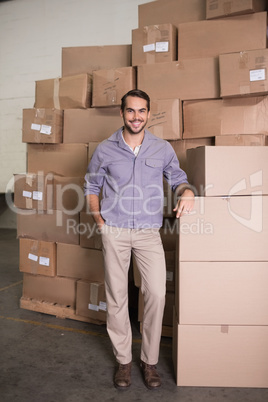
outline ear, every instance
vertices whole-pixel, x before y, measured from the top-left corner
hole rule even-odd
[[[123,117],[123,112],[121,108],[120,109],[120,116]]]

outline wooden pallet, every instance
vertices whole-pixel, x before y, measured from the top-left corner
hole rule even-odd
[[[21,296],[20,303],[20,307],[27,310],[38,312],[46,314],[55,316],[56,318],[67,319],[71,319],[75,320],[94,324],[101,325],[105,324],[103,321],[91,319],[91,318],[80,316],[75,313],[75,309],[69,306],[65,306],[54,303],[47,302],[34,299],[29,299]]]

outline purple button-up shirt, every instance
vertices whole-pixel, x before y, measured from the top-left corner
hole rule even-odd
[[[92,194],[99,195],[102,189],[101,208],[100,212],[107,225],[134,229],[162,227],[163,217],[163,175],[173,191],[182,183],[188,183],[186,174],[180,167],[178,159],[172,146],[166,141],[155,136],[146,129],[145,134],[139,153],[136,157],[131,149],[125,143],[122,136],[122,127],[119,130],[98,145],[89,164],[85,178],[84,195]]]

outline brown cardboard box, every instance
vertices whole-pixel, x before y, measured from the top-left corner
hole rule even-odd
[[[215,139],[215,145],[218,146],[267,146],[268,144],[268,136],[266,135],[261,134],[251,135],[245,135],[241,134],[243,135],[228,135],[216,136]]]
[[[215,197],[196,197],[195,202],[195,206],[191,214],[183,215],[180,219],[180,230],[178,238],[178,243],[179,261],[268,261],[267,237],[268,235],[268,196],[253,195],[251,196]]]
[[[23,115],[22,138],[22,142],[37,143],[61,143],[63,135],[63,111],[55,109],[44,109],[42,108],[36,109],[23,109]]]
[[[268,325],[268,294],[266,285],[268,274],[268,262],[257,262],[253,261],[233,262],[229,261],[215,262],[198,262],[180,262],[178,267],[179,273],[176,283],[176,305],[180,324],[199,325]]]
[[[95,320],[98,320],[104,323],[106,322],[106,305],[105,288],[104,283],[93,282],[91,281],[79,280],[77,283],[77,289],[76,310],[76,314],[83,317],[88,317]]]
[[[138,87],[149,94],[152,99],[182,99],[180,100],[219,98],[220,89],[219,86],[219,67],[217,58],[201,58],[203,59],[185,60],[171,62],[151,64],[146,64],[138,66]]]
[[[62,48],[62,77],[85,73],[92,74],[94,70],[107,69],[131,66],[131,44],[125,45],[117,45],[95,46],[87,46],[65,47]]]
[[[74,177],[71,178],[67,177],[58,176],[51,174],[44,175],[40,173],[41,174],[21,174],[15,175],[14,188],[14,204],[17,208],[26,209],[34,209],[38,211],[55,210],[79,212],[85,208],[85,199],[83,191],[84,178]]]
[[[88,148],[87,144],[27,144],[27,151],[28,155],[27,162],[27,173],[36,173],[41,172],[45,175],[51,173],[68,177],[84,177],[88,163]]]
[[[132,30],[132,65],[135,66],[142,64],[146,64],[166,62],[177,60],[177,28],[169,23],[167,24],[151,25]]]
[[[224,2],[220,0],[206,0],[206,19],[220,18],[233,15],[247,14],[248,13],[265,11],[267,8],[266,4],[266,0],[231,0],[227,2]]]
[[[49,277],[41,275],[35,275],[24,273],[23,280],[23,297],[47,302],[52,303],[56,303],[63,306],[69,306],[73,308],[75,307],[76,297],[76,280],[70,278],[56,277]]]
[[[175,250],[173,251],[165,251],[166,271],[166,288],[168,292],[174,292],[175,290],[175,260]],[[133,258],[133,270],[134,282],[136,287],[141,287],[141,277],[134,255]]]
[[[188,138],[209,137],[233,134],[241,135],[242,134],[268,134],[268,117],[266,111],[268,104],[268,96],[261,96],[257,97],[254,96],[250,97],[246,97],[193,101],[185,101],[183,104],[183,109],[184,127],[183,138]]]
[[[220,78],[221,97],[227,97],[251,95],[263,95],[268,94],[268,79],[267,75],[268,63],[268,49],[258,49],[256,50],[247,50],[235,53],[223,54],[219,55]]]
[[[217,57],[221,54],[254,49],[265,49],[267,41],[266,37],[267,21],[267,12],[257,13],[214,20],[207,20],[188,23],[180,24],[178,30],[178,60],[189,59],[194,59],[204,57]]]
[[[79,245],[72,245],[64,243],[57,243],[57,275],[60,276],[69,277],[88,280],[92,281],[103,282],[104,280],[104,266],[103,255],[101,250],[94,250],[80,247]]]
[[[80,74],[66,77],[36,81],[35,96],[35,101],[34,108],[54,108],[58,109],[79,108],[87,108],[91,106],[92,78],[90,74]]]
[[[121,106],[121,99],[128,91],[136,88],[136,67],[122,67],[121,68],[105,70],[98,70],[93,72],[93,85],[92,106],[94,107]]]
[[[56,276],[56,242],[47,242],[35,240],[24,238],[19,238],[19,270],[23,272],[40,275],[49,276]]]
[[[177,386],[227,387],[245,387],[268,388],[268,349],[267,344],[268,330],[268,326],[239,326],[217,325],[179,325],[175,315],[173,326],[173,349],[172,353]]]
[[[80,245],[82,247],[93,249],[101,250],[102,248],[102,240],[101,235],[98,230],[97,225],[94,219],[90,213],[85,212],[81,211],[83,212],[80,212]]]
[[[245,195],[257,194],[268,195],[268,148],[264,147],[254,147],[234,146],[235,147],[216,146],[208,147],[206,146],[188,150],[187,155],[189,167],[188,172],[188,176],[190,183],[197,189],[197,194],[207,196],[222,196]]]
[[[49,213],[44,212],[42,213],[36,213],[32,210],[28,210],[23,213],[17,214],[17,235],[20,239],[25,237],[38,240],[54,242],[59,242],[71,244],[79,244],[79,234],[77,228],[79,224],[79,214],[66,214],[62,211],[53,211]]]
[[[120,115],[120,107],[108,107],[106,108],[71,109],[66,109],[64,112],[64,119],[63,142],[66,143],[80,143],[99,142],[107,138],[122,126],[122,119]]]
[[[214,137],[207,137],[209,138],[188,139],[169,141],[172,146],[174,149],[179,161],[180,165],[180,166],[186,173],[188,172],[187,159],[187,149],[195,148],[199,146],[210,146],[214,145]]]
[[[172,327],[173,325],[173,310],[175,298],[175,294],[172,292],[166,292],[166,299],[162,324],[164,326],[168,326]],[[138,314],[138,321],[142,322],[143,321],[144,303],[144,299],[140,289],[139,291]]]
[[[164,100],[151,100],[151,105],[150,118],[147,126],[148,130],[158,137],[163,139],[170,140],[182,139],[182,102],[178,99],[166,99]]]
[[[148,3],[142,4],[138,6],[138,10],[139,26],[141,28],[148,25],[168,23],[171,23],[177,27],[179,23],[194,21],[204,20],[206,17],[206,0],[162,0],[160,1],[155,1]]]

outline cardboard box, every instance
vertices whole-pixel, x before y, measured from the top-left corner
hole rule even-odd
[[[268,144],[268,136],[266,135],[261,134],[251,135],[245,135],[241,134],[243,135],[230,135],[216,136],[215,139],[215,145],[218,146],[267,146]]]
[[[74,278],[100,282],[104,282],[104,267],[103,254],[101,250],[94,250],[80,247],[79,245],[72,245],[64,243],[57,243],[57,275],[61,276]]]
[[[174,305],[175,295],[173,292],[167,292],[166,295],[166,299],[163,317],[162,325],[164,326],[168,326],[172,327],[173,325],[173,309]],[[140,290],[139,289],[138,315],[138,321],[142,322],[143,320],[144,306],[144,298]]]
[[[107,69],[131,66],[131,43],[126,45],[117,45],[95,46],[87,46],[65,47],[62,48],[62,54],[61,58],[62,64],[62,77],[85,73],[92,74],[94,70]]]
[[[94,219],[90,213],[85,212],[81,211],[83,212],[80,212],[80,246],[83,247],[93,249],[102,250],[102,238],[100,233],[99,233],[97,225]]]
[[[44,175],[40,173],[41,174],[19,174],[14,176],[14,204],[17,208],[26,209],[34,209],[38,211],[54,210],[58,210],[70,212],[79,212],[85,208],[85,199],[83,191],[84,178],[80,178],[76,177],[68,178],[51,174]]]
[[[51,173],[67,177],[84,177],[88,164],[88,148],[87,144],[27,144],[27,173],[36,173],[41,172],[45,175]]]
[[[260,95],[266,95],[268,92],[268,79],[267,75],[268,63],[268,49],[258,49],[256,50],[247,50],[235,53],[223,54],[219,55],[220,78],[221,97],[226,97]]]
[[[77,283],[77,289],[76,310],[76,314],[83,317],[88,317],[95,320],[98,320],[104,323],[106,322],[106,309],[107,311],[106,303],[105,288],[104,283],[93,282],[89,281],[79,280]]]
[[[33,274],[48,276],[56,276],[56,242],[48,242],[35,240],[24,238],[19,238],[19,270],[22,272]]]
[[[140,64],[146,64],[166,62],[177,60],[177,28],[169,23],[167,24],[151,25],[132,30],[132,65],[136,66]]]
[[[34,275],[25,273],[23,276],[23,297],[47,302],[52,303],[56,303],[63,306],[69,306],[73,308],[75,307],[76,297],[76,280],[68,278],[58,277],[49,277],[41,275]]]
[[[165,251],[166,271],[166,288],[168,292],[175,292],[175,268],[176,264],[175,257],[175,250],[173,251]],[[136,287],[141,287],[141,277],[134,255],[133,258],[133,270],[134,282]]]
[[[37,143],[61,143],[63,136],[63,111],[55,109],[46,109],[42,108],[36,109],[23,109],[22,141],[22,142]]]
[[[146,64],[138,66],[138,87],[149,94],[152,99],[178,99],[182,100],[219,98],[220,89],[219,86],[219,71],[218,60],[215,58],[201,58],[203,59],[186,60],[153,64]]]
[[[176,378],[176,385],[181,386],[220,387],[225,387],[268,388],[268,349],[267,344],[268,330],[268,326],[243,326],[213,325],[179,325],[175,315],[173,326],[173,348],[172,355]]]
[[[180,324],[199,325],[268,325],[268,294],[266,285],[268,274],[268,262],[242,261],[244,262],[221,261],[223,262],[180,262],[178,269],[178,279],[176,282],[176,306]]]
[[[180,229],[178,239],[178,245],[179,261],[268,261],[268,250],[266,246],[268,233],[268,196],[253,195],[251,196],[215,197],[196,197],[195,202],[195,206],[191,214],[183,215],[180,219]]]
[[[59,242],[71,244],[79,244],[79,234],[78,230],[79,220],[79,214],[66,214],[62,211],[53,211],[49,213],[44,212],[42,213],[35,213],[36,211],[28,210],[22,213],[17,214],[17,235],[20,239],[25,237],[38,240],[54,242]]]
[[[193,148],[195,148],[199,146],[213,146],[215,142],[215,141],[214,137],[210,137],[206,138],[189,139],[177,140],[173,140],[169,141],[173,148],[178,158],[180,165],[180,166],[186,173],[188,172],[187,155],[187,150]]]
[[[121,106],[121,99],[128,91],[136,88],[136,67],[121,67],[121,68],[105,70],[98,70],[93,72],[93,87],[92,106],[94,107]]]
[[[166,99],[164,100],[151,100],[150,118],[148,122],[147,129],[152,133],[158,137],[163,139],[170,140],[182,139],[182,102],[178,99]]]
[[[120,107],[108,107],[106,108],[71,109],[66,109],[64,112],[64,119],[63,142],[66,143],[80,143],[99,142],[107,138],[121,127],[123,123],[120,114]]]
[[[267,41],[266,35],[267,23],[267,12],[258,13],[207,21],[209,20],[180,24],[178,30],[178,60],[189,59],[195,59],[203,57],[217,57],[221,54],[254,49],[265,49]]]
[[[264,147],[246,147],[242,146],[226,147],[225,146],[209,147],[206,146],[188,150],[187,155],[189,168],[188,173],[189,182],[196,188],[197,194],[205,196],[226,196],[259,194],[268,195],[268,148]]]
[[[36,81],[35,94],[35,101],[34,108],[54,108],[58,109],[79,108],[87,108],[91,106],[92,78],[90,74],[80,74],[66,77]]]
[[[219,0],[206,0],[206,19],[221,18],[223,17],[237,15],[264,11],[267,9],[266,0],[233,0],[226,2]]]
[[[141,28],[148,25],[170,23],[178,27],[179,23],[194,21],[204,20],[206,17],[206,0],[164,0],[160,1],[155,1],[148,3],[142,4],[138,6],[138,11],[139,27]]]
[[[268,105],[268,96],[261,96],[257,97],[253,96],[251,97],[246,97],[193,101],[185,101],[183,104],[183,109],[184,127],[183,138],[188,138],[209,137],[225,135],[260,134],[268,134],[267,126],[268,124],[268,117],[266,112]]]

